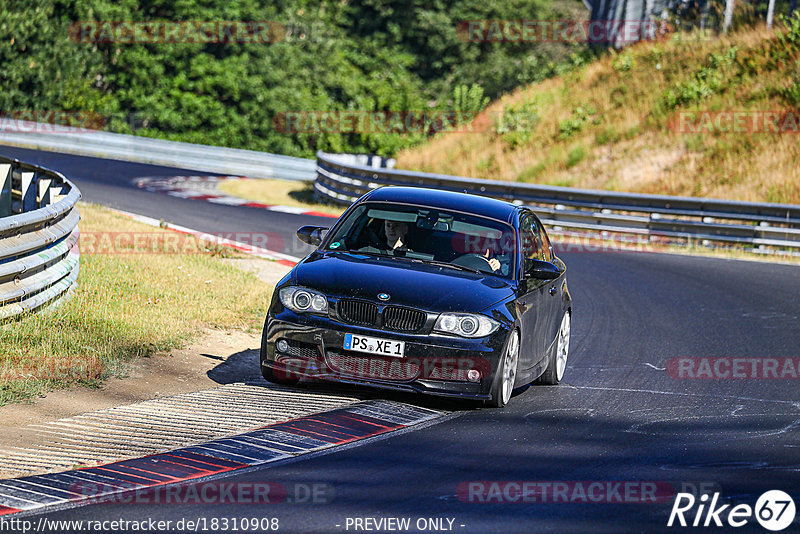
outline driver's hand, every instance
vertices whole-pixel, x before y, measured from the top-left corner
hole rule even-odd
[[[490,249],[487,248],[487,249],[486,253],[484,257],[487,258],[489,264],[493,271],[497,271],[500,267],[501,266],[500,262],[497,258],[493,258],[489,259],[490,253]]]

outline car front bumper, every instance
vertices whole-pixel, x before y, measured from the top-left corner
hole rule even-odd
[[[261,350],[261,365],[270,367],[277,376],[292,379],[314,379],[460,398],[489,399],[492,384],[509,330],[503,325],[491,335],[477,339],[471,339],[435,334],[411,334],[341,323],[327,317],[297,314],[285,309],[276,315],[270,315],[265,326]],[[405,355],[401,358],[378,356],[344,349],[344,336],[348,333],[405,342]],[[469,370],[477,370],[480,376],[477,380],[469,380]],[[280,340],[286,342],[282,351],[276,347]]]

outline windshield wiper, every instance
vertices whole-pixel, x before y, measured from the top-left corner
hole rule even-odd
[[[441,261],[433,260],[420,259],[414,258],[415,261],[419,261],[423,263],[460,270],[470,272],[481,275],[485,275],[489,273],[487,273],[479,270],[464,266]]]
[[[414,262],[427,264],[459,270],[465,271],[485,276],[489,273],[476,269],[456,264],[441,261],[418,258],[402,255],[392,255],[384,253],[367,251],[361,251],[357,249],[348,249],[346,250],[342,250],[328,251],[331,252],[343,252],[353,254],[368,255],[366,256],[381,258],[387,258],[407,260]]]
[[[331,250],[326,252],[342,252],[351,254],[364,255],[383,258],[392,257],[387,254],[381,253],[380,252],[362,251],[358,249],[347,249],[343,250],[339,249],[337,250]]]

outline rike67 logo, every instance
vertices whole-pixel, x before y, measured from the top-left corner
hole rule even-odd
[[[795,504],[791,496],[781,490],[770,490],[761,495],[758,499],[754,508],[747,504],[738,504],[734,506],[730,504],[719,505],[720,493],[715,493],[710,498],[708,494],[703,494],[698,498],[688,493],[677,493],[667,525],[668,527],[677,526],[707,527],[711,526],[724,527],[726,522],[729,527],[737,528],[744,526],[754,518],[764,528],[771,531],[782,531],[791,525],[796,515],[796,509]]]

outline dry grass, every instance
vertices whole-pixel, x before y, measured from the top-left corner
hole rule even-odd
[[[800,89],[800,43],[780,44],[773,33],[760,28],[708,41],[694,41],[687,35],[682,40],[642,43],[606,56],[567,75],[518,90],[489,105],[486,115],[493,118],[505,113],[533,113],[534,126],[505,132],[496,120],[486,131],[474,133],[445,133],[423,146],[401,152],[397,157],[399,168],[485,178],[599,189],[790,203],[800,203],[800,138],[799,134],[737,133],[678,133],[671,122],[679,111],[776,111],[798,109],[800,100],[785,93],[793,84]]]
[[[345,208],[332,205],[319,203],[313,193],[313,189],[310,184],[291,180],[229,179],[220,182],[218,188],[223,192],[230,195],[265,204],[298,207],[335,215],[341,215]]]
[[[128,361],[185,345],[205,327],[254,331],[260,329],[271,294],[270,286],[224,262],[222,257],[231,251],[182,240],[183,249],[192,252],[184,255],[168,252],[175,233],[150,227],[115,214],[99,206],[81,204],[81,254],[79,285],[74,298],[49,314],[29,316],[0,325],[0,405],[13,401],[38,395],[49,389],[65,387],[77,383],[96,386],[106,377],[124,375]],[[138,249],[123,245],[114,249],[117,253],[87,253],[86,245],[92,238],[98,246],[115,232],[138,235],[144,245]],[[157,253],[133,253],[137,250],[155,250]]]

